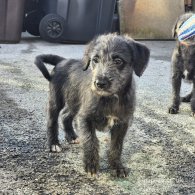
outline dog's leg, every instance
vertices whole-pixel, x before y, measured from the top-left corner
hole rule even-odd
[[[169,109],[169,113],[172,114],[177,114],[179,110],[180,100],[180,93],[181,83],[181,79],[182,79],[180,75],[176,74],[172,77],[172,84],[173,96],[172,105]]]
[[[169,109],[169,113],[172,114],[177,114],[179,110],[180,100],[180,92],[182,76],[182,70],[183,66],[181,56],[175,51],[173,55],[172,62],[173,71],[172,82],[172,94],[173,98],[171,107]]]
[[[90,119],[80,115],[79,117],[78,115],[77,122],[78,128],[82,135],[81,135],[83,146],[84,154],[84,158],[83,160],[84,164],[84,168],[87,173],[92,175],[92,176],[96,174],[99,168],[99,142],[96,135],[95,128],[94,128]]]
[[[111,143],[110,150],[108,154],[109,163],[113,172],[113,175],[119,177],[126,177],[128,174],[128,172],[126,168],[122,165],[121,158],[122,149],[123,145],[123,141],[126,134],[128,128],[128,124],[126,123],[122,123],[115,125],[111,130]]]
[[[191,93],[183,97],[181,97],[180,101],[183,102],[190,102],[191,101],[193,90]]]
[[[49,102],[48,114],[47,131],[47,135],[49,147],[51,152],[60,152],[61,150],[61,149],[58,138],[58,118],[60,110],[56,105],[56,103],[51,99]]]
[[[194,79],[193,84],[192,94],[191,101],[191,106],[192,116],[194,116],[195,118],[195,81]]]
[[[73,128],[73,117],[69,111],[68,108],[65,107],[62,112],[62,120],[64,128],[65,134],[66,134],[65,137],[68,142],[74,144],[78,144],[79,142],[78,136],[76,134]]]
[[[180,100],[180,96],[181,80],[181,76],[176,74],[176,75],[173,76],[172,81],[173,98],[172,105],[169,109],[169,113],[172,114],[177,114],[179,110]]]

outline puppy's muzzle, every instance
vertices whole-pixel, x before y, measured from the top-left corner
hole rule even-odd
[[[111,84],[109,80],[107,78],[103,77],[98,77],[100,78],[96,79],[94,83],[96,88],[101,90],[105,90],[109,89]]]

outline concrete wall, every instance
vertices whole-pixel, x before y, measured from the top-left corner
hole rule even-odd
[[[119,0],[119,5],[120,23],[121,33],[126,33],[130,34],[133,38],[156,39],[166,39],[171,38],[171,30],[178,16],[184,13],[184,0]]]

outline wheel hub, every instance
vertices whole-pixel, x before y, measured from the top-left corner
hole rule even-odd
[[[48,25],[47,29],[48,33],[52,38],[56,38],[60,36],[62,32],[62,27],[60,23],[56,21],[50,20],[52,21],[48,21]]]

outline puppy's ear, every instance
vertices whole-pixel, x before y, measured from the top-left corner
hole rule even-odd
[[[172,29],[172,36],[173,38],[177,38],[177,27],[179,19],[180,18],[178,18],[175,23]]]
[[[90,41],[86,47],[83,58],[82,60],[84,65],[83,68],[84,71],[87,70],[90,64],[91,60],[91,56],[93,49],[96,44],[96,42],[97,38],[95,37],[91,42]]]
[[[88,68],[90,64],[91,58],[90,60],[91,47],[91,43],[89,43],[86,47],[82,61],[83,61],[83,71],[86,71]]]
[[[150,50],[143,44],[139,42],[135,41],[133,41],[133,68],[136,75],[140,77],[140,75],[141,77],[146,68],[147,67],[150,55]]]
[[[193,16],[194,13],[190,12],[188,13],[186,13],[178,17],[172,29],[172,37],[176,39],[178,38],[177,35],[178,37],[177,33],[179,32],[177,32],[179,28],[183,25],[183,23],[187,20],[192,16]]]

